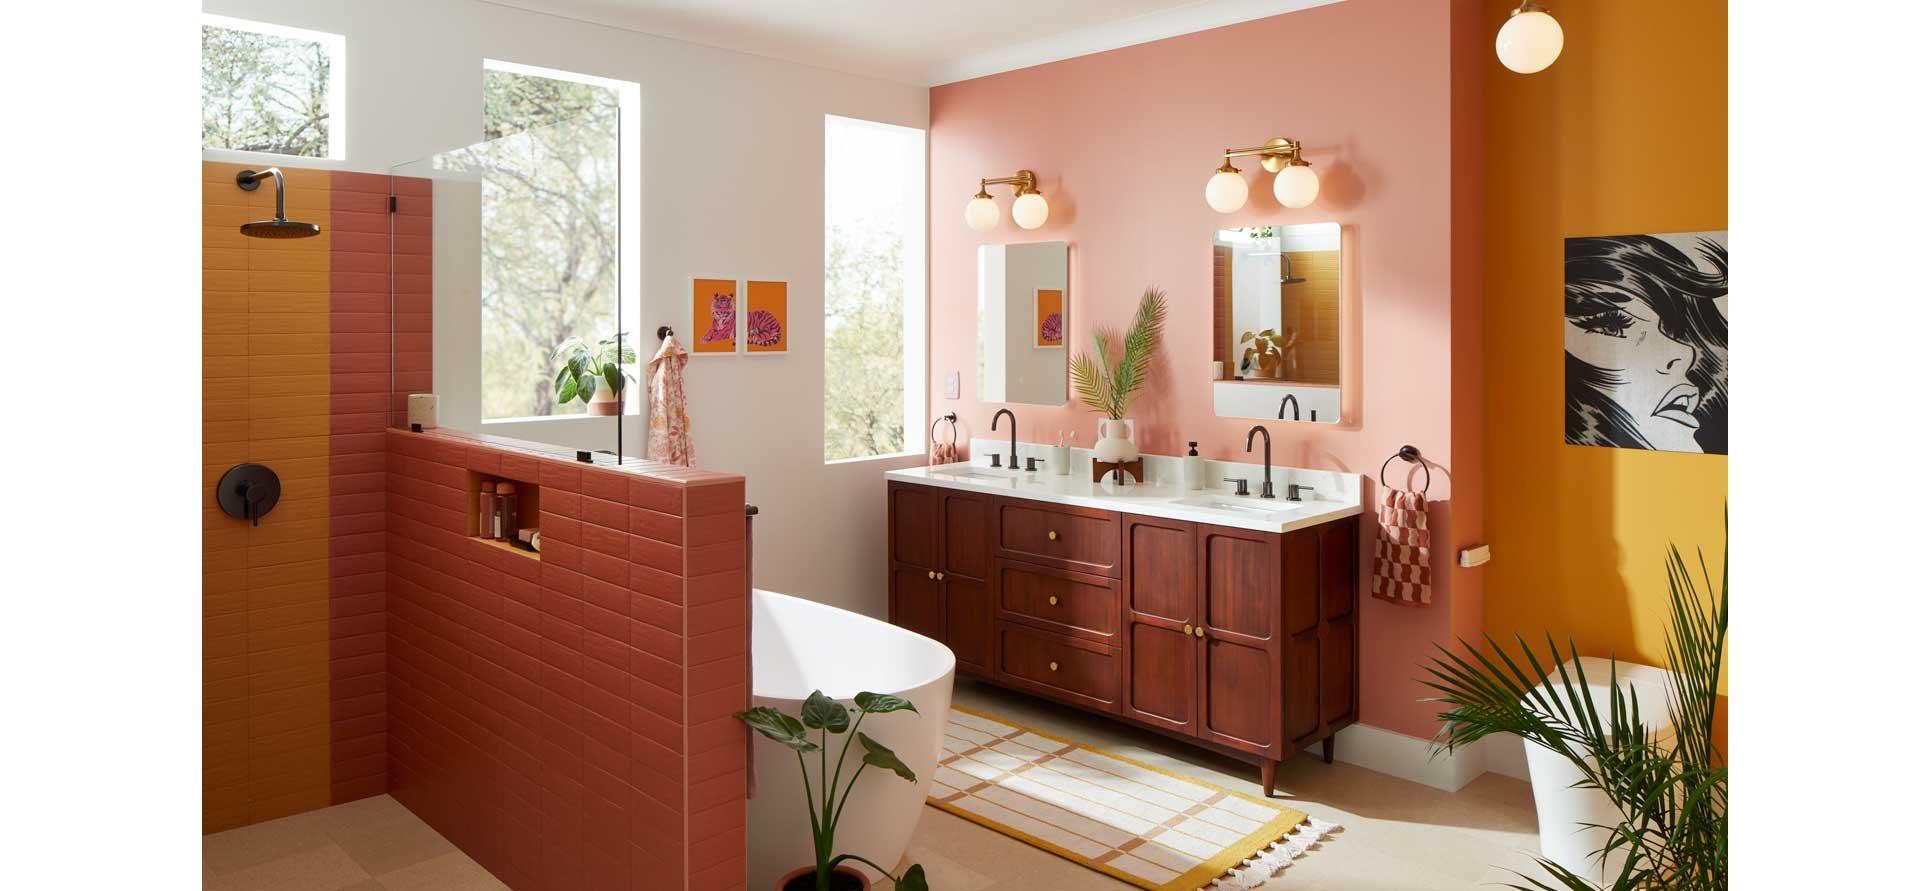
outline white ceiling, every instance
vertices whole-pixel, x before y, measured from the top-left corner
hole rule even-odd
[[[932,86],[1331,3],[1340,0],[488,0],[504,5],[664,36],[685,41],[900,82]]]

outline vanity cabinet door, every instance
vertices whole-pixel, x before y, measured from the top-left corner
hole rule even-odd
[[[1319,576],[1321,607],[1324,618],[1321,641],[1321,722],[1324,729],[1357,720],[1358,642],[1359,522],[1356,517],[1329,523],[1319,527]]]
[[[889,558],[892,563],[905,564],[931,569],[937,566],[937,548],[936,525],[939,518],[937,488],[894,482],[888,482],[889,510]]]
[[[1199,638],[1192,633],[1198,621],[1196,524],[1126,514],[1122,538],[1123,635],[1121,650],[1124,662],[1124,715],[1143,722],[1187,735],[1196,734]]]
[[[992,511],[991,497],[947,490],[938,490],[940,502],[940,560],[937,568],[948,574],[984,581],[991,577],[991,540],[989,529]]]
[[[991,674],[994,608],[991,593],[991,540],[992,501],[991,497],[938,488],[939,510],[939,555],[936,569],[945,615],[943,642],[952,650],[960,670],[984,675]]]
[[[1284,751],[1278,718],[1282,704],[1281,603],[1276,589],[1286,568],[1282,552],[1282,536],[1224,527],[1200,526],[1198,543],[1200,667],[1198,736],[1233,748],[1277,759]]]
[[[897,565],[891,571],[889,614],[891,623],[919,634],[945,642],[946,607],[942,601],[942,587],[937,579],[937,571],[907,565]]]
[[[991,675],[994,630],[992,602],[987,582],[966,578],[949,573],[940,581],[941,591],[940,595],[944,610],[944,642],[954,654],[959,670],[982,676]]]

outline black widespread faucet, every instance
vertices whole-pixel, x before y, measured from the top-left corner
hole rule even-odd
[[[1296,396],[1290,393],[1285,396],[1280,404],[1279,410],[1277,415],[1278,419],[1287,419],[1286,409],[1290,403],[1293,407],[1293,416],[1292,420],[1300,421],[1300,406]]]
[[[990,425],[990,430],[997,430],[998,421],[1003,414],[1009,419],[1010,425],[1009,452],[1009,466],[1018,469],[1017,441],[1017,419],[1009,409],[1003,408],[996,412]]]
[[[1254,434],[1258,433],[1261,437],[1263,442],[1263,458],[1264,480],[1260,497],[1270,499],[1275,497],[1271,471],[1271,443],[1269,431],[1262,425],[1256,425],[1248,432],[1246,451],[1251,452]]]

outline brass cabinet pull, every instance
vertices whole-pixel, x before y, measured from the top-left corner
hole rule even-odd
[[[1183,626],[1183,634],[1193,634],[1194,630],[1193,626],[1189,624]]]
[[[1049,530],[1048,535],[1048,539],[1051,541],[1058,540],[1059,536],[1058,531]]]
[[[1049,662],[1049,671],[1058,671],[1058,662]]]
[[[944,580],[945,576],[944,572],[940,572],[937,576],[939,580]]]
[[[928,578],[933,579],[937,578],[937,573],[932,570],[928,570]]]
[[[1195,636],[1203,639],[1206,635],[1204,627],[1195,627],[1194,632]]]
[[[1049,596],[1048,601],[1049,605],[1058,605],[1058,596]]]

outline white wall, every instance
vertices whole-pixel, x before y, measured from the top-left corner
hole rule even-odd
[[[652,354],[651,330],[663,323],[691,331],[687,281],[691,274],[782,277],[790,282],[791,352],[783,357],[698,357],[689,364],[689,396],[700,466],[746,475],[749,500],[763,508],[756,525],[755,580],[758,585],[881,616],[885,610],[885,517],[883,469],[924,463],[920,457],[829,465],[823,464],[823,115],[834,114],[924,129],[928,119],[927,90],[467,0],[204,0],[207,12],[343,34],[347,44],[347,155],[344,162],[313,165],[377,171],[480,140],[483,59],[489,58],[637,82],[642,94],[642,359]]]

